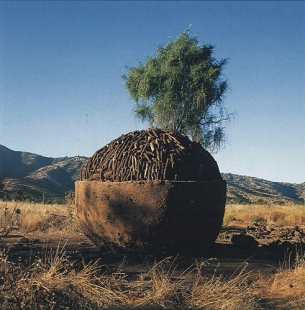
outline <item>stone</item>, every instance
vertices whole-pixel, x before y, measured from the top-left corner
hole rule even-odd
[[[239,235],[233,235],[231,239],[231,241],[235,246],[240,247],[245,249],[250,248],[254,248],[258,247],[259,242],[253,237],[249,235],[241,234],[237,234]]]

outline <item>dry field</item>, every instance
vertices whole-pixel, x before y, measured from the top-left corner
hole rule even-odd
[[[239,226],[247,226],[252,224],[255,222],[264,222],[268,225],[286,226],[289,227],[298,225],[299,226],[305,226],[305,205],[271,205],[241,204],[236,204],[232,205],[227,205],[225,214],[224,219],[224,225],[232,225],[233,222],[239,222]]]
[[[302,244],[305,219],[305,206],[297,205],[282,206],[274,205],[227,205],[223,228],[214,251],[203,257],[165,257],[141,256],[137,258],[126,255],[112,255],[98,252],[80,231],[74,218],[74,207],[71,201],[64,205],[47,205],[0,201],[0,309],[196,309],[305,309],[305,261],[300,246],[295,256],[287,251],[276,251],[274,256],[273,249],[286,242],[297,245]],[[259,243],[258,247],[245,249],[231,242],[232,232],[246,234],[256,239]],[[267,267],[272,256],[272,266]],[[257,259],[252,258],[258,253]]]

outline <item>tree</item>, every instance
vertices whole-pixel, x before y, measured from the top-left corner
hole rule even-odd
[[[148,121],[150,126],[190,136],[194,140],[201,143],[203,147],[212,151],[217,151],[225,140],[224,128],[223,124],[230,119],[233,114],[228,114],[223,105],[224,94],[228,88],[227,81],[222,79],[222,72],[228,60],[224,59],[217,61],[213,56],[214,45],[200,45],[196,37],[190,37],[187,29],[177,39],[169,42],[165,48],[158,45],[156,57],[148,57],[144,63],[140,62],[137,67],[127,68],[129,73],[122,76],[126,87],[131,97],[135,102],[134,115],[144,122]]]

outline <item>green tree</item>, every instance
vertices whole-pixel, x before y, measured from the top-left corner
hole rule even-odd
[[[182,133],[189,136],[194,140],[201,143],[203,147],[216,152],[225,141],[225,137],[223,124],[230,119],[233,114],[228,114],[223,105],[224,94],[228,88],[227,81],[222,79],[222,72],[227,62],[227,58],[217,61],[213,56],[214,45],[200,45],[196,37],[190,37],[187,29],[177,39],[169,42],[165,48],[158,46],[156,56],[147,58],[145,62],[140,62],[137,67],[128,68],[128,73],[122,76],[126,87],[131,97],[135,102],[134,115],[144,122],[148,121],[150,126],[174,132]]]

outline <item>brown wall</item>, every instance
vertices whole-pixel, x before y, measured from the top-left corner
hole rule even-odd
[[[223,179],[208,182],[186,181],[154,181],[122,182],[76,181],[76,204],[78,220],[84,232],[98,247],[127,249],[132,247],[165,250],[171,248],[180,252],[189,248],[201,248],[215,241],[221,227],[225,208],[226,192],[226,183]]]

